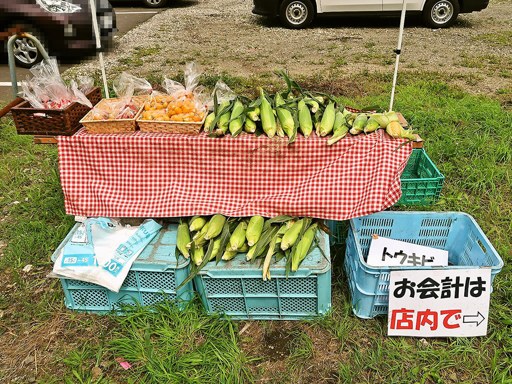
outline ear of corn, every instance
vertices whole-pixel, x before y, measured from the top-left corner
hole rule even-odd
[[[195,264],[199,266],[200,265],[202,264],[204,256],[204,250],[202,246],[200,247],[195,247],[192,253],[192,259]]]
[[[257,127],[255,122],[252,120],[248,118],[245,121],[244,127],[244,131],[248,133],[253,133],[255,132]]]
[[[305,101],[305,102],[310,108],[312,114],[316,113],[319,109],[319,102],[311,98],[307,98],[303,100]]]
[[[212,252],[209,258],[209,262],[210,261],[216,258],[216,257],[219,252],[221,244],[221,238],[219,237],[215,239],[213,243],[213,247]]]
[[[243,126],[243,113],[245,108],[242,102],[238,98],[235,102],[231,111],[229,126],[229,130],[232,136],[236,136],[242,132]]]
[[[246,116],[252,121],[255,122],[260,120],[260,108],[258,107],[252,107],[246,112]]]
[[[276,122],[276,135],[279,137],[284,138],[286,135],[280,123],[279,119],[277,119]]]
[[[207,222],[205,218],[200,216],[194,216],[190,221],[189,228],[190,232],[191,230],[192,232],[201,230],[206,223]]]
[[[216,133],[219,134],[225,134],[227,131],[229,126],[229,122],[231,114],[230,111],[230,107],[229,109],[231,103],[229,101],[225,101],[220,104],[220,105],[218,109],[219,117],[217,123],[217,128]]]
[[[408,130],[405,130],[400,123],[396,121],[391,121],[386,128],[386,131],[391,137],[396,138],[405,138],[410,140],[414,140],[416,139],[414,133]]]
[[[333,136],[328,139],[327,143],[328,145],[332,145],[346,136],[349,131],[349,130],[348,126],[344,125],[341,126],[341,127],[333,132]]]
[[[380,128],[380,125],[378,121],[371,117],[367,120],[367,122],[364,128],[364,132],[366,133],[370,133],[375,131]]]
[[[329,102],[323,114],[320,125],[320,136],[325,136],[331,133],[333,129],[334,125],[335,117],[335,113],[334,102]]]
[[[340,129],[342,125],[343,125],[346,123],[345,118],[340,110],[336,110],[335,114],[335,118],[333,126],[333,133]]]
[[[236,250],[231,250],[232,247],[230,243],[229,242],[224,253],[221,260],[228,261],[232,259],[237,255],[238,251]]]
[[[318,224],[314,223],[307,229],[303,236],[300,240],[295,249],[295,251],[292,255],[292,262],[291,269],[294,273],[297,270],[300,264],[307,255],[308,254],[314,239],[316,232]]]
[[[390,112],[386,112],[384,115],[388,118],[389,122],[393,122],[394,121],[399,122],[399,119],[397,113],[393,111],[388,111]]]
[[[276,121],[272,107],[270,103],[267,99],[262,88],[260,88],[260,98],[261,102],[260,107],[260,116],[263,130],[267,135],[270,138],[274,137],[276,133]]]
[[[247,243],[243,243],[245,244],[241,244],[243,245],[236,250],[240,253],[245,253],[249,251],[249,247]]]
[[[303,219],[297,221],[288,229],[287,229],[282,238],[281,242],[280,247],[282,250],[286,250],[292,246],[296,242],[303,225],[304,221]]]
[[[292,143],[295,139],[295,123],[291,112],[285,107],[285,102],[280,93],[276,93],[275,100],[277,115],[280,124],[283,131],[287,135]]]
[[[385,115],[381,113],[376,113],[369,116],[378,122],[380,128],[386,128],[386,127],[389,123],[390,122],[388,117]]]
[[[230,246],[228,249],[232,251],[238,250],[245,242],[246,238],[247,223],[245,221],[241,221],[233,232],[230,238],[229,242]]]
[[[261,235],[263,228],[264,223],[264,219],[262,216],[256,215],[252,217],[251,218],[247,226],[246,234],[246,238],[249,246],[253,246],[259,239]]]
[[[178,249],[185,258],[189,258],[190,254],[189,253],[189,249],[187,248],[187,244],[191,242],[189,230],[188,226],[186,222],[183,222],[178,225],[177,234],[177,247]]]
[[[354,135],[356,135],[362,132],[363,132],[364,128],[368,119],[366,114],[363,113],[358,115],[354,121],[351,130],[350,128],[350,133]]]
[[[304,100],[300,100],[298,104],[299,127],[302,133],[306,138],[309,137],[312,131],[313,127],[313,125],[310,111],[306,104]]]
[[[226,219],[223,215],[217,214],[210,219],[208,228],[204,236],[205,240],[208,240],[217,237],[221,232],[225,223]]]
[[[215,119],[215,114],[216,113],[212,112],[206,117],[204,124],[204,130],[207,132],[211,132],[213,129],[214,128],[212,123]]]

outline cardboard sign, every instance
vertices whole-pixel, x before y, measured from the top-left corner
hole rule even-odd
[[[413,267],[430,266],[448,266],[448,251],[387,238],[373,235],[368,253],[367,264],[373,266],[409,266]]]
[[[388,326],[388,336],[443,337],[453,337],[484,336],[487,332],[487,327],[491,285],[491,268],[479,268],[477,269],[436,269],[427,271],[423,270],[402,270],[390,272]]]

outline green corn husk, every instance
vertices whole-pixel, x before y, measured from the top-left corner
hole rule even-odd
[[[278,119],[282,129],[286,135],[290,139],[290,143],[294,141],[296,135],[295,124],[292,114],[285,106],[285,102],[283,98],[280,93],[276,93],[275,98],[276,110]]]
[[[252,120],[248,118],[245,121],[244,127],[244,131],[248,133],[253,133],[256,131],[257,127],[256,123]]]
[[[282,238],[281,242],[280,247],[283,251],[288,249],[289,248],[294,245],[295,241],[296,242],[300,232],[302,229],[304,221],[303,219],[297,221],[288,229],[287,229]]]
[[[364,126],[365,126],[368,119],[368,118],[366,114],[362,113],[357,116],[353,123],[352,127],[349,132],[353,135],[356,135],[364,131]]]
[[[300,100],[298,103],[298,109],[299,127],[304,137],[308,138],[311,134],[313,129],[313,125],[311,115],[311,113],[304,100]]]
[[[260,98],[261,102],[260,107],[260,116],[263,130],[269,138],[273,138],[276,133],[276,121],[272,107],[270,103],[267,99],[262,88],[260,88]]]
[[[178,249],[185,258],[189,258],[190,257],[189,250],[186,245],[191,242],[189,229],[187,223],[183,222],[178,225],[177,234],[177,241],[176,239],[177,247]]]
[[[325,110],[322,117],[319,130],[320,136],[325,136],[331,133],[333,129],[335,120],[335,111],[334,102],[329,102],[329,103],[325,109]]]
[[[209,240],[218,236],[222,231],[226,219],[223,215],[217,214],[212,217],[208,223],[209,225],[205,235],[204,236],[204,240]]]
[[[279,137],[284,138],[286,135],[280,123],[279,119],[277,119],[276,122],[276,135]]]
[[[221,237],[217,237],[214,241],[213,243],[213,247],[209,260],[210,261],[216,258],[216,257],[219,252],[221,244]]]
[[[319,102],[311,98],[307,98],[303,100],[305,101],[305,103],[310,107],[311,113],[315,114],[319,109]]]
[[[216,113],[212,112],[206,117],[204,124],[204,131],[209,132],[211,132],[212,131],[214,127],[213,127],[212,123],[215,119],[215,114]]]
[[[249,246],[253,246],[258,241],[261,236],[265,220],[262,216],[256,215],[251,218],[247,226],[246,234],[246,238]]]
[[[385,115],[381,113],[370,114],[370,118],[372,118],[378,122],[379,123],[379,127],[385,129],[386,127],[389,123],[390,122],[388,117]]]
[[[244,220],[238,224],[236,228],[233,232],[231,236],[229,241],[230,245],[228,249],[229,250],[233,251],[237,250],[242,247],[246,240],[246,236],[247,224]]]
[[[327,142],[328,145],[332,145],[340,140],[346,136],[349,131],[349,127],[345,125],[343,125],[334,131],[332,137],[329,138]]]
[[[220,104],[220,105],[218,109],[220,116],[218,117],[216,133],[220,135],[222,135],[226,133],[229,127],[229,122],[231,114],[229,109],[230,103],[229,101],[225,101]]]
[[[260,120],[260,108],[258,107],[252,107],[254,108],[250,108],[247,112],[246,115],[251,121],[255,122]]]
[[[371,117],[367,120],[367,122],[364,128],[364,133],[369,133],[374,132],[381,127],[378,121]]]
[[[303,236],[300,240],[296,247],[294,254],[292,256],[291,271],[296,272],[300,264],[308,254],[314,239],[317,229],[318,224],[314,223],[307,229]]]
[[[200,231],[207,222],[206,218],[199,216],[195,216],[190,220],[189,229],[191,232]]]
[[[235,137],[242,132],[243,126],[243,115],[245,107],[241,101],[237,99],[235,102],[231,111],[229,126],[229,130],[231,135]]]
[[[192,253],[192,261],[198,266],[202,264],[204,257],[204,251],[203,247],[195,247]]]
[[[397,113],[393,111],[388,111],[390,112],[386,112],[384,115],[388,118],[389,122],[393,122],[394,121],[399,122],[399,119]]]
[[[340,129],[342,125],[345,125],[346,123],[345,117],[343,115],[341,111],[337,110],[336,110],[334,123],[333,126],[333,133]]]

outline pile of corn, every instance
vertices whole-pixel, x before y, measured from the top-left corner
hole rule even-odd
[[[248,218],[229,218],[218,214],[209,218],[196,216],[187,221],[183,221],[178,225],[177,240],[177,250],[186,258],[191,258],[198,270],[211,261],[228,261],[239,255],[252,263],[260,259],[260,265],[263,270],[263,280],[270,280],[270,267],[272,260],[276,262],[286,257],[286,269],[296,272],[301,263],[313,248],[319,224],[308,218],[295,218],[288,216],[280,216],[266,220],[261,216],[255,216]]]
[[[288,138],[288,143],[294,143],[298,132],[307,138],[315,131],[317,135],[323,137],[330,136],[327,142],[328,146],[334,144],[348,134],[355,135],[362,133],[368,134],[384,128],[388,134],[394,138],[405,138],[411,140],[415,140],[415,135],[400,124],[397,114],[392,111],[381,113],[353,113],[340,104],[331,96],[304,91],[284,74],[280,73],[285,79],[289,88],[283,92],[278,92],[273,95],[267,94],[263,89],[259,87],[259,97],[255,100],[250,100],[240,96],[231,101],[224,101],[220,103],[214,98],[214,110],[205,119],[204,128],[210,135],[218,137],[223,136],[229,133],[233,136],[237,136],[243,131],[248,133],[265,134],[271,139],[275,136]]]

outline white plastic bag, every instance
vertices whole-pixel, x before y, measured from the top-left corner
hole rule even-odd
[[[64,248],[54,263],[53,272],[60,277],[64,277],[89,282],[100,285],[114,292],[118,292],[124,281],[134,261],[146,246],[161,229],[161,225],[153,220],[146,221],[138,227],[124,226],[113,220],[104,218],[87,219]]]

